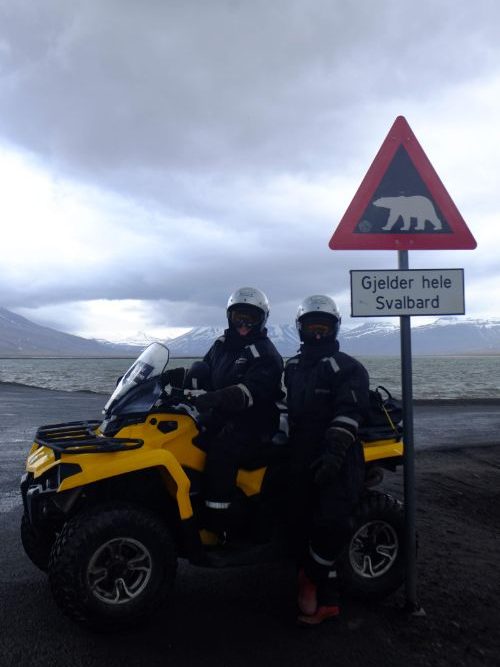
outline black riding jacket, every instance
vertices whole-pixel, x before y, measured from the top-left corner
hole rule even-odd
[[[266,329],[250,337],[242,337],[228,328],[214,343],[204,358],[210,369],[210,383],[207,390],[217,390],[233,385],[239,385],[247,396],[247,407],[243,412],[223,415],[227,420],[238,421],[243,428],[249,428],[252,432],[271,433],[278,428],[279,412],[275,403],[283,397],[281,386],[281,378],[283,370],[283,360],[273,344],[268,338]]]
[[[368,409],[369,376],[362,364],[352,357],[340,351],[338,341],[334,340],[320,345],[302,346],[300,353],[287,361],[285,369],[285,382],[291,435],[320,444],[327,428],[334,427],[349,431],[356,438],[358,429]]]

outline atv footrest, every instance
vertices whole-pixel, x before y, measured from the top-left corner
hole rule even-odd
[[[131,450],[139,448],[144,444],[144,440],[137,438],[126,438],[104,437],[95,432],[101,422],[93,420],[70,422],[59,424],[46,425],[39,428],[35,437],[35,443],[41,446],[47,447],[60,454],[105,453]]]

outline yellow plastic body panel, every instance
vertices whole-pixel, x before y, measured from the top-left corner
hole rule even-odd
[[[45,447],[39,447],[35,442],[32,446],[27,458],[26,467],[27,472],[33,473],[35,479],[43,474],[48,470],[54,466],[54,464],[58,465],[60,461],[56,461],[54,452],[50,449]]]
[[[116,437],[139,438],[144,439],[144,445],[138,449],[120,452],[104,453],[64,454],[56,461],[54,453],[50,448],[33,445],[27,460],[26,469],[37,478],[51,468],[62,463],[74,463],[81,466],[82,471],[68,477],[61,482],[58,491],[64,491],[116,476],[147,468],[160,467],[168,473],[165,480],[167,488],[175,495],[182,519],[190,518],[193,513],[189,496],[190,482],[182,467],[184,465],[199,471],[203,470],[205,462],[205,453],[191,442],[198,433],[194,421],[187,415],[155,414],[144,423],[132,425],[121,429]],[[158,429],[158,424],[162,421],[175,421],[178,425],[177,429],[165,434]]]
[[[256,495],[260,492],[265,474],[266,470],[266,466],[258,469],[250,471],[244,470],[239,470],[237,477],[237,486],[248,496]]]
[[[364,454],[365,462],[381,461],[385,459],[394,458],[402,458],[404,449],[403,441],[395,439],[387,439],[363,443]]]

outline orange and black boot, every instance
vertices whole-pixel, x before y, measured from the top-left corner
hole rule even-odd
[[[298,575],[298,594],[297,603],[301,614],[309,616],[315,613],[318,607],[317,592],[317,585],[309,578],[304,569],[300,569]]]
[[[339,594],[336,575],[336,570],[332,570],[327,578],[320,582],[316,588],[315,584],[316,609],[311,605],[303,607],[299,605],[301,612],[297,618],[297,623],[304,626],[317,626],[325,621],[338,619],[340,612],[340,605]]]

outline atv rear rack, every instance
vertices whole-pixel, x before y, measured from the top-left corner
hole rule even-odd
[[[106,437],[96,434],[96,430],[101,422],[96,420],[70,422],[42,426],[36,431],[35,443],[41,446],[49,448],[58,454],[106,453],[132,450],[142,447],[144,440],[137,438],[124,438]]]

